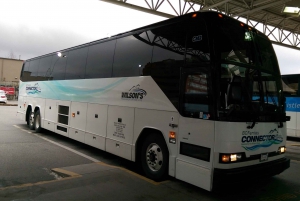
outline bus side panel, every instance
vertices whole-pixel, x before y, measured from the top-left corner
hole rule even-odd
[[[300,112],[297,112],[297,126],[296,137],[300,137]]]
[[[129,160],[132,160],[131,156],[132,144],[133,134],[134,112],[134,108],[127,107],[113,106],[109,106],[108,109],[108,115],[107,132],[106,147],[106,151],[111,153]]]
[[[86,123],[85,143],[94,147],[98,148],[102,150],[105,150],[105,141],[107,129],[107,123],[108,105],[92,104],[88,104]]]
[[[214,144],[215,136],[215,122],[209,120],[184,117],[180,116],[179,121],[179,131],[180,133],[178,141],[178,148],[179,152],[176,161],[176,178],[187,182],[202,188],[206,190],[210,191],[212,182]]]
[[[70,123],[69,137],[75,140],[82,142],[84,142],[84,138],[86,126],[87,108],[87,103],[76,102],[72,102],[71,104],[70,115]]]
[[[300,128],[298,127],[300,127],[299,123],[300,119],[296,117],[298,116],[297,112],[291,112],[287,111],[286,114],[286,115],[291,117],[290,121],[287,122],[287,136],[289,136],[296,137],[297,135],[297,126],[299,130]]]
[[[70,127],[84,131],[86,127],[86,123],[87,107],[87,103],[76,102],[72,102],[71,105],[71,110],[70,114],[71,114],[69,123]]]
[[[156,110],[140,109],[136,108],[135,111],[134,135],[134,140],[133,138],[134,146],[132,154],[133,161],[138,160],[135,158],[136,152],[136,143],[143,129],[148,128],[155,130],[162,133],[169,151],[169,175],[174,176],[175,176],[175,161],[177,154],[177,144],[170,143],[169,140],[169,131],[174,131],[176,134],[176,142],[178,139],[178,126],[178,122],[179,116],[178,112],[160,111]],[[173,129],[169,124],[174,124],[175,126]],[[147,134],[151,134],[151,132],[149,133],[145,133]]]
[[[57,113],[58,111],[57,106],[57,102],[56,100],[46,99],[46,101],[44,109],[45,114],[42,119],[42,127],[48,130],[53,131],[54,131],[54,124],[57,123]]]
[[[27,106],[25,104],[25,97],[23,96],[19,96],[18,99],[18,105],[17,114],[18,118],[24,121],[26,121],[26,108]]]
[[[26,99],[25,95],[26,95],[24,92],[24,88],[25,86],[22,81],[20,81],[19,86],[18,104],[17,115],[18,118],[24,121],[26,121],[26,110],[27,106],[26,103]]]

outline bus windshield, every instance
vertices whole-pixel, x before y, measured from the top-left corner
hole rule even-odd
[[[216,53],[220,55],[220,67],[219,85],[220,87],[218,109],[218,115],[221,120],[240,121],[270,121],[276,121],[275,116],[280,116],[284,111],[282,105],[282,87],[280,79],[280,74],[275,53],[270,42],[267,37],[239,22],[228,21],[224,21],[225,25],[219,26],[216,28],[218,31]]]
[[[278,85],[279,81],[276,76],[274,76],[271,74],[263,72],[253,68],[248,68],[231,64],[221,64],[221,75],[220,86],[220,98],[219,113],[221,117],[230,117],[229,120],[238,119],[242,121],[253,119],[257,119],[260,115],[266,116],[270,116],[277,114],[281,111],[280,100],[281,100],[280,96],[281,92]],[[264,120],[268,121],[269,117],[264,119],[260,118],[260,120]]]
[[[220,20],[221,23],[220,26],[216,27],[217,40],[216,49],[220,51],[221,61],[242,63],[250,65],[270,73],[280,74],[276,56],[270,41],[266,36],[242,23],[234,21],[226,21]]]

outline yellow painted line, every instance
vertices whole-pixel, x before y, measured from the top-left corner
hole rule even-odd
[[[9,186],[0,188],[0,190],[4,190],[16,188],[22,188],[34,186],[46,184],[57,182],[68,180],[81,177],[83,176],[75,173],[77,175],[75,176],[67,177],[56,180],[42,181],[41,181],[34,183],[20,184],[22,185]]]
[[[145,181],[154,185],[158,185],[169,182],[169,180],[168,180],[161,182],[156,182],[152,180],[140,175],[125,168],[111,165],[101,162],[97,162],[99,163],[95,163],[99,165],[108,166],[113,168],[117,168],[131,174],[132,175],[133,175]]]
[[[152,180],[138,174],[127,169],[120,167],[107,164],[92,158],[93,159],[92,161],[99,165],[106,166],[114,168],[117,168],[137,177],[154,185],[160,185],[160,184],[169,182],[169,180],[168,180],[161,182],[156,182]],[[82,175],[58,168],[54,168],[53,171],[59,172],[63,174],[69,175],[71,177],[62,178],[64,179],[72,177],[71,178],[77,177]],[[39,136],[35,134],[36,136],[41,138],[47,141],[50,141],[49,139]],[[13,125],[17,128],[21,128],[20,129],[26,132],[28,132],[28,131],[23,129],[20,127],[16,125]],[[63,146],[58,143],[52,141],[50,142],[59,146]],[[64,148],[69,150],[71,148],[68,148],[64,146]],[[0,189],[1,191],[1,187]]]
[[[106,166],[114,168],[119,168],[116,166],[110,165],[103,162],[97,162],[95,163],[103,166]]]
[[[289,146],[300,146],[300,144],[292,144]]]
[[[296,160],[291,160],[291,162],[295,163],[299,163],[300,165],[300,161]]]
[[[81,177],[81,175],[70,171],[59,168],[56,168],[52,169],[52,171],[60,173],[67,175],[71,177]]]
[[[136,173],[121,167],[110,165],[102,162],[98,160],[85,155],[84,156],[84,157],[89,159],[99,165],[108,166],[113,168],[117,168],[133,175],[137,177],[154,185],[160,185],[160,184],[168,182],[168,180],[166,181],[161,182],[157,182],[140,175]],[[66,149],[82,156],[83,154],[69,148],[58,143],[41,136],[34,134],[34,135],[52,143],[62,147]],[[78,174],[70,172],[69,171],[58,168],[54,168],[53,171],[61,172],[62,173],[71,176],[69,177],[74,177],[78,175]],[[16,125],[13,126],[27,132],[29,131],[23,129],[20,127]]]

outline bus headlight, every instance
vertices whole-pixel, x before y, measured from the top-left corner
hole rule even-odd
[[[224,163],[235,162],[240,161],[242,158],[242,154],[240,153],[236,153],[234,154],[220,154],[221,158],[220,156],[220,162]]]
[[[281,155],[282,154],[286,152],[286,147],[284,146],[280,147],[279,147],[278,151]]]

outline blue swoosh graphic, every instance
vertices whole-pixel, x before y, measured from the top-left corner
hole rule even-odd
[[[84,81],[84,80],[77,81],[73,81],[71,80],[67,82],[65,81],[51,81],[51,84],[47,84],[50,82],[40,82],[41,87],[43,92],[41,95],[42,97],[46,98],[62,100],[70,100],[74,101],[76,100],[81,101],[85,100],[86,101],[92,101],[96,99],[99,99],[101,95],[107,92],[113,88],[124,82],[127,78],[122,78],[115,81],[114,82],[104,86],[96,81],[93,82],[93,86],[87,85]],[[90,89],[92,87],[95,89]]]
[[[267,141],[261,144],[252,146],[250,147],[243,146],[243,148],[247,150],[248,151],[254,151],[260,148],[264,148],[269,147],[274,144],[279,144],[284,140],[280,137],[277,137],[282,139],[276,139],[269,141]]]

